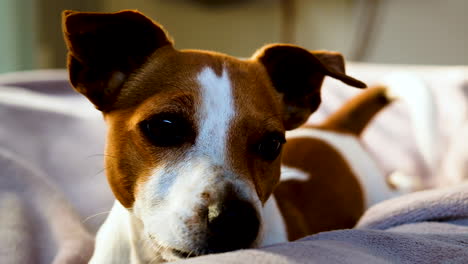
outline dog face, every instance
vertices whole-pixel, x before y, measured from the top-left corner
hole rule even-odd
[[[167,50],[161,64],[149,64],[140,71],[138,75],[124,85],[130,89],[158,90],[133,107],[112,111],[105,116],[110,128],[109,132],[107,154],[119,160],[107,160],[107,170],[110,182],[119,201],[134,212],[137,217],[143,221],[148,236],[152,235],[158,243],[186,252],[202,253],[224,251],[251,246],[256,241],[260,226],[260,211],[262,203],[267,199],[279,177],[279,157],[281,145],[284,141],[284,126],[280,119],[281,105],[262,68],[255,64],[198,52],[179,52]],[[269,98],[264,101],[254,99],[260,97]]]
[[[114,194],[121,204],[142,223],[144,239],[159,249],[166,260],[175,255],[197,255],[253,247],[262,241],[262,207],[279,181],[281,148],[285,131],[301,125],[320,104],[320,89],[324,76],[328,75],[357,87],[364,87],[364,84],[344,74],[343,58],[337,53],[308,51],[292,45],[268,45],[245,61],[217,53],[201,51],[176,50],[162,28],[138,12],[126,11],[111,14],[93,13],[81,13],[66,11],[64,15],[64,33],[69,52],[69,70],[71,82],[75,89],[86,96],[102,112],[109,127],[106,155],[106,173]]]

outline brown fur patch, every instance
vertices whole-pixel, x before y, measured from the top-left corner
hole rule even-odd
[[[277,202],[286,222],[289,240],[293,240],[319,232],[353,227],[364,211],[364,199],[359,182],[346,161],[338,151],[328,144],[318,139],[305,138],[288,139],[283,151],[283,164],[294,168],[298,168],[308,173],[310,177],[307,181],[289,180],[280,183],[274,192]]]
[[[336,229],[353,227],[364,210],[364,200],[362,188],[359,183],[356,176],[351,170],[349,165],[342,155],[331,145],[318,139],[306,138],[288,139],[283,154],[283,164],[300,169],[310,174],[310,179],[305,182],[294,180],[281,182],[275,192],[279,206],[286,220],[290,239],[296,239],[309,234]],[[381,86],[377,86],[365,90],[349,100],[321,124],[316,126],[306,125],[305,128],[318,129],[331,132],[347,134],[354,137],[358,140],[361,134],[376,114],[392,101],[387,94],[387,89]]]

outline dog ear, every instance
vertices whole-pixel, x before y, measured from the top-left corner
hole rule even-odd
[[[163,28],[139,12],[130,10],[113,13],[97,13],[64,11],[62,15],[62,22],[64,37],[68,50],[68,65],[70,81],[76,90],[84,95],[101,111],[109,111],[118,96],[121,87],[129,75],[141,66],[152,53],[163,46],[172,45],[172,42],[166,34]]]
[[[288,130],[294,129],[307,121],[309,115],[317,109],[321,102],[321,86],[325,76],[329,76],[339,80],[351,86],[362,88],[367,87],[364,83],[345,74],[344,58],[340,53],[324,51],[311,52],[297,46],[282,44],[275,44],[266,46],[258,51],[253,57],[264,65],[276,90],[283,95],[283,115],[285,127]]]

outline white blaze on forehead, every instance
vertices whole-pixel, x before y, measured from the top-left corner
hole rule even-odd
[[[198,113],[200,128],[196,144],[196,151],[200,151],[207,156],[220,165],[225,162],[226,152],[226,143],[228,131],[230,124],[235,112],[233,100],[231,83],[226,69],[224,68],[220,77],[209,67],[205,67],[199,74],[197,78],[201,89],[201,107]]]

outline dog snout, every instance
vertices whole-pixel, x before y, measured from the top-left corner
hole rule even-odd
[[[209,253],[216,253],[230,251],[250,247],[256,239],[259,231],[260,222],[257,212],[251,203],[237,199],[229,199],[215,206],[210,206],[208,209],[208,216],[207,220],[208,234],[206,244],[206,250],[201,250]]]

